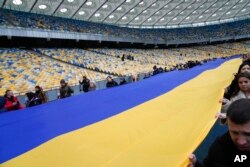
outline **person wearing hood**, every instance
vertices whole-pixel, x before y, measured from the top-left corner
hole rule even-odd
[[[74,92],[71,87],[68,86],[68,82],[67,84],[66,82],[63,78],[60,82],[60,86],[61,85],[59,92],[60,91],[59,99],[60,97],[60,99],[70,97]]]

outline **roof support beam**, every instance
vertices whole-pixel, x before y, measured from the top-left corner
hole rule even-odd
[[[127,1],[125,0],[124,1],[112,10],[102,21],[102,23],[115,11],[122,5]]]
[[[83,6],[86,2],[88,0],[86,0],[84,1],[83,2],[80,6],[79,4],[79,7],[71,17],[72,20],[73,18]]]
[[[54,15],[58,9],[59,9],[62,4],[63,4],[64,0],[62,0],[58,6],[57,7],[52,14],[53,17]]]
[[[148,7],[143,10],[130,20],[129,23],[126,24],[129,25],[136,17],[140,16],[141,13],[145,10],[149,8],[155,3],[158,1],[156,0],[154,1],[152,1]]]
[[[30,12],[31,12],[38,1],[39,0],[36,0],[33,4],[29,11]]]
[[[5,5],[7,0],[4,0],[3,4],[2,5],[2,9]]]
[[[102,6],[108,1],[106,0],[92,13],[88,19],[88,21],[90,21],[92,17],[96,14],[96,11],[97,13],[99,9],[103,7]]]
[[[116,24],[125,16],[129,13],[131,9],[137,7],[139,4],[140,3],[144,0],[142,0],[140,1],[133,6],[131,7],[133,8],[129,8],[129,9],[125,14],[121,15],[121,17],[114,23]]]

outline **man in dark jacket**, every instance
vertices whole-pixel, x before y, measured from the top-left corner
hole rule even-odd
[[[190,161],[187,167],[250,167],[250,99],[241,99],[232,103],[229,108],[227,113],[227,117],[228,127],[229,131],[225,134],[215,140],[209,150],[208,155],[203,162],[204,163],[199,162],[193,154],[189,157]]]
[[[60,93],[59,98],[63,99],[62,98],[70,97],[74,91],[73,92],[72,88],[69,87],[67,83],[66,83],[64,79],[63,78],[60,82],[61,86],[60,89]]]
[[[127,84],[127,80],[126,82],[125,78],[121,77],[123,78],[120,78],[120,85],[122,85]]]
[[[117,86],[118,85],[117,82],[115,82],[111,76],[108,76],[107,79],[106,87],[108,88]]]
[[[90,81],[86,76],[83,76],[83,80],[78,82],[80,83],[81,86],[82,84],[82,89],[79,90],[81,91],[82,90],[84,92],[88,92],[89,91]]]
[[[156,65],[153,67],[153,75],[155,75],[159,74],[159,70]]]

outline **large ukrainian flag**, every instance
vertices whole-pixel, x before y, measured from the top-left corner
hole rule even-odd
[[[97,91],[54,102],[20,111],[12,112],[0,115],[0,166],[3,167],[181,167],[186,165],[188,161],[187,157],[199,145],[215,122],[215,114],[219,111],[221,106],[218,102],[222,96],[224,87],[229,84],[241,61],[240,59],[233,59],[228,61],[220,59],[201,66],[193,68],[189,70],[177,71],[159,75],[136,83],[114,88]]]

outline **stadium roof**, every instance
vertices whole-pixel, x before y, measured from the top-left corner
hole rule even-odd
[[[28,12],[37,13],[68,18],[97,22],[135,28],[171,28],[184,27],[201,26],[226,22],[228,22],[250,18],[250,0],[0,0],[0,4],[3,8]]]

